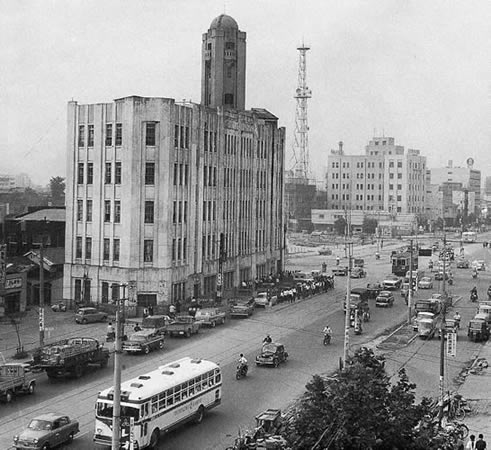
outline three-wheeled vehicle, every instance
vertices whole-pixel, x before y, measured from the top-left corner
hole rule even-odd
[[[475,318],[469,321],[468,328],[468,332],[467,334],[470,340],[476,342],[484,341],[488,340],[490,333],[488,325],[484,319],[477,319]]]

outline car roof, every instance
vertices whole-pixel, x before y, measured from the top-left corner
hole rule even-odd
[[[42,414],[32,418],[31,420],[39,420],[52,421],[58,419],[62,417],[68,417],[67,415],[58,413],[50,412],[46,413],[44,413]]]
[[[155,334],[155,329],[144,329],[146,330],[141,330],[137,332],[132,333],[130,337],[130,338],[136,336],[143,336],[145,337],[150,335]]]
[[[99,311],[96,308],[92,307],[82,307],[84,308],[80,308],[79,307],[78,312],[93,311]]]

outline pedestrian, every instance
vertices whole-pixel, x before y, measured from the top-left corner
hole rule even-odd
[[[476,450],[483,450],[487,448],[487,445],[483,438],[483,434],[479,434],[478,439],[476,442],[475,446]]]
[[[153,310],[153,306],[149,306],[148,311],[150,316],[153,316],[154,312]]]
[[[172,318],[174,318],[176,314],[176,306],[173,304],[172,303],[169,307],[169,316]]]
[[[469,440],[466,446],[466,449],[474,450],[476,448],[475,445],[475,435],[471,434],[473,435],[470,435]]]
[[[146,317],[149,315],[149,311],[147,307],[146,306],[143,310],[143,316]]]
[[[134,332],[136,332],[141,331],[141,328],[137,322],[134,327]]]

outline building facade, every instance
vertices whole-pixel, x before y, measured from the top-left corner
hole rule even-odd
[[[393,137],[377,137],[372,139],[366,147],[364,155],[346,155],[342,149],[332,151],[328,158],[328,165],[326,182],[328,209],[375,211],[386,211],[396,214],[412,214],[421,215],[425,214],[426,174],[426,157],[420,155],[419,150],[409,149],[405,151],[404,146],[396,145]]]
[[[235,86],[229,87],[230,80],[222,80],[222,89],[211,86],[211,101],[204,104],[179,104],[168,98],[125,97],[106,104],[80,105],[72,101],[68,105],[66,264],[64,274],[64,298],[105,303],[122,295],[120,285],[127,285],[126,296],[140,306],[165,305],[198,296],[214,297],[220,284],[226,290],[252,279],[282,270],[284,257],[283,216],[283,170],[285,129],[278,126],[278,118],[264,109],[243,110],[240,92],[246,88],[238,73]],[[219,63],[231,49],[231,41],[245,59],[245,51],[234,38],[246,40],[231,17],[222,15],[215,19],[203,39],[203,76],[218,82],[223,67]],[[235,92],[233,105],[226,95]],[[203,80],[202,89],[209,89],[210,83]],[[236,64],[245,70],[245,61]]]

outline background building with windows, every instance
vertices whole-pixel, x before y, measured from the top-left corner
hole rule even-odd
[[[396,145],[393,137],[374,137],[366,147],[364,155],[346,155],[341,147],[337,150],[333,150],[328,157],[328,165],[326,177],[327,201],[327,209],[342,210],[385,211],[395,214],[410,214],[423,215],[425,211],[426,175],[426,157],[420,155],[419,150],[410,149],[406,151],[403,146]]]
[[[283,173],[285,129],[278,126],[278,117],[263,109],[244,110],[245,94],[245,33],[240,31],[233,17],[222,15],[215,19],[203,37],[202,64],[202,104],[179,103],[169,98],[124,97],[111,103],[83,105],[73,101],[68,103],[66,262],[64,276],[64,298],[97,302],[107,302],[121,295],[120,285],[127,285],[125,295],[142,307],[168,304],[195,296],[214,297],[220,280],[227,291],[242,282],[282,270],[284,254],[283,219]]]

